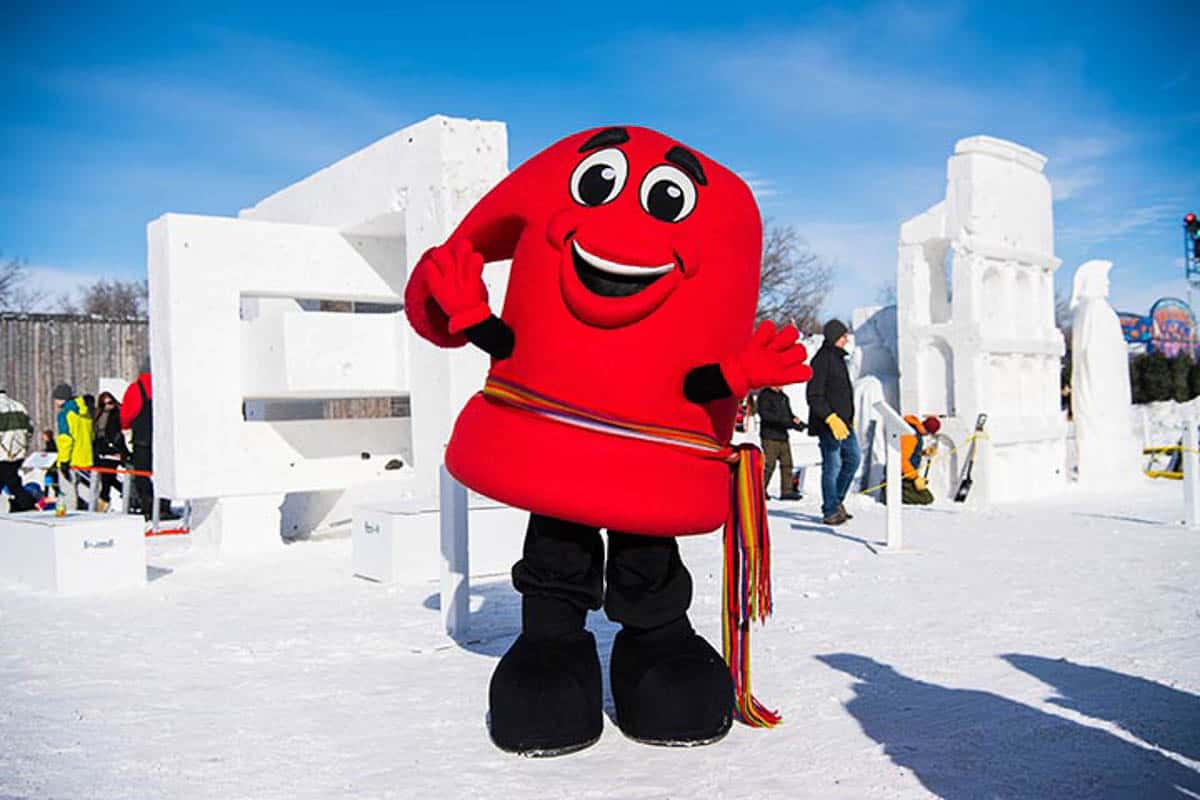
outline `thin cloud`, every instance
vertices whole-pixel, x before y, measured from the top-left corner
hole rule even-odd
[[[413,121],[388,95],[360,82],[338,78],[327,54],[311,48],[211,27],[194,28],[200,46],[197,54],[158,65],[58,70],[29,76],[46,91],[114,112],[116,117],[134,121],[177,139],[222,144],[233,163],[250,159],[299,171],[316,169]],[[254,80],[230,81],[228,75],[212,69],[212,63],[234,63]]]
[[[1087,166],[1072,170],[1061,170],[1051,176],[1053,200],[1062,202],[1081,196],[1088,190],[1102,185],[1104,181],[1102,172],[1098,166]]]
[[[878,288],[887,283],[894,283],[896,276],[898,227],[893,225],[882,226],[870,221],[836,222],[825,220],[798,220],[793,225],[814,253],[833,267],[833,287],[824,307],[825,312],[843,313],[858,306],[871,305]]]
[[[1089,215],[1086,222],[1063,227],[1057,232],[1060,239],[1078,244],[1093,244],[1118,239],[1147,227],[1161,224],[1177,215],[1178,203],[1166,202],[1108,212],[1102,215]]]
[[[757,200],[761,201],[778,196],[780,192],[776,187],[776,183],[770,179],[765,178],[758,176],[754,171],[740,171],[735,173],[748,185]]]
[[[106,268],[92,268],[74,269],[62,266],[38,264],[24,266],[24,279],[21,289],[32,301],[28,311],[47,313],[59,311],[60,299],[65,297],[73,300],[77,298],[81,290],[94,284],[101,279],[140,280],[145,277],[144,270],[135,270],[130,273]]]

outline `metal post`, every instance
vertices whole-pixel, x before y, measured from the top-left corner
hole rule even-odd
[[[125,472],[120,475],[122,486],[122,508],[121,510],[123,514],[128,514],[131,500],[130,496],[132,488],[132,476]]]
[[[439,481],[439,499],[441,558],[440,588],[442,621],[446,633],[456,640],[467,633],[469,607],[468,508],[466,488],[452,477],[444,465],[440,466]]]
[[[99,493],[96,484],[97,479],[102,479],[102,475],[97,472],[90,472],[87,474],[89,489],[88,510],[94,512],[97,510]]]
[[[1193,418],[1185,419],[1182,441],[1183,451],[1182,455],[1185,513],[1187,527],[1194,529],[1200,526],[1200,474],[1197,450],[1197,420]]]
[[[890,427],[887,432],[888,448],[886,468],[887,516],[887,549],[892,552],[901,550],[903,546],[903,536],[901,518],[902,493],[900,432]]]
[[[150,491],[150,501],[152,506],[151,527],[152,532],[157,533],[160,526],[160,506],[157,495],[155,491]]]

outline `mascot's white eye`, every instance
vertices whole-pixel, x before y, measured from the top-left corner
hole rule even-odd
[[[642,207],[653,217],[666,222],[679,222],[691,213],[696,203],[696,188],[691,179],[682,171],[674,166],[660,165],[649,171],[643,180],[640,189],[640,199]]]
[[[618,195],[625,185],[628,173],[628,163],[622,151],[616,148],[609,148],[592,153],[579,164],[572,173],[570,184],[571,196],[579,203],[586,206],[597,206],[611,201]]]

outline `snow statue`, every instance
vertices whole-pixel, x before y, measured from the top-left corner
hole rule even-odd
[[[1043,173],[1046,158],[1018,144],[986,136],[959,140],[948,163],[945,199],[900,226],[897,278],[897,317],[901,413],[942,417],[942,433],[958,446],[965,442],[981,413],[987,413],[986,439],[979,448],[971,498],[980,501],[1017,501],[1055,492],[1065,485],[1066,422],[1061,410],[1060,376],[1064,342],[1054,322],[1053,274],[1061,262],[1054,254],[1051,184]],[[936,496],[953,493],[953,487],[931,485]]]
[[[441,348],[473,345],[493,357],[487,380],[458,417],[445,456],[446,467],[463,485],[531,513],[522,558],[513,568],[513,584],[522,595],[522,633],[495,667],[489,693],[491,738],[499,748],[528,755],[555,755],[595,743],[603,728],[602,680],[595,639],[585,626],[587,610],[601,608],[622,627],[613,644],[609,670],[617,725],[631,740],[684,746],[712,742],[728,733],[734,713],[750,725],[771,726],[779,719],[750,695],[747,652],[749,621],[770,611],[762,458],[756,447],[730,445],[737,403],[750,389],[805,381],[812,375],[795,327],[754,326],[762,244],[760,214],[747,185],[728,169],[663,134],[643,128],[613,127],[580,132],[553,145],[517,168],[476,204],[446,242],[422,255],[407,285],[405,310],[415,331]],[[692,582],[674,537],[711,531],[726,523],[725,662],[688,621]],[[485,263],[512,259],[510,278],[500,317],[493,312],[482,276]],[[600,530],[608,530],[607,562]]]
[[[875,403],[882,399],[894,408],[899,408],[899,375],[897,349],[897,310],[895,305],[854,308],[852,316],[854,346],[851,356],[855,403],[855,428],[863,451],[859,478],[864,489],[876,486],[882,482],[886,463],[886,440],[882,418],[875,409]]]
[[[1139,447],[1132,428],[1131,411],[1131,391],[1127,347],[1117,314],[1108,302],[1110,261],[1092,260],[1080,265],[1074,276],[1072,301],[1072,360],[1071,393],[1078,459],[1078,477],[1080,482],[1089,486],[1120,486],[1138,478],[1139,471]]]
[[[862,375],[853,382],[855,412],[854,429],[862,450],[862,458],[859,477],[863,489],[874,487],[880,484],[885,476],[887,443],[882,416],[874,409],[877,402],[885,400],[884,388],[880,379],[873,375]]]

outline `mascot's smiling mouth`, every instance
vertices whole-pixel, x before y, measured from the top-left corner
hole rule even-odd
[[[574,268],[579,279],[588,290],[595,294],[606,297],[628,297],[642,291],[675,268],[675,262],[656,266],[643,266],[620,263],[592,254],[579,245],[577,241],[571,241]]]

